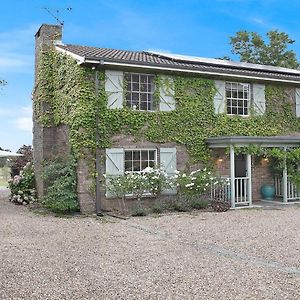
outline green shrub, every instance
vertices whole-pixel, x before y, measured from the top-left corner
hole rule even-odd
[[[163,212],[166,208],[162,203],[156,203],[151,207],[151,211],[154,213],[159,214]]]
[[[173,202],[172,202],[171,206],[171,210],[173,210],[179,212],[187,212],[191,210],[191,208],[188,202],[182,201],[175,201]]]
[[[132,209],[132,214],[130,215],[135,216],[146,216],[147,214],[147,212],[145,208],[141,206],[138,205],[136,206]]]
[[[66,158],[59,158],[46,165],[44,171],[44,176],[47,185],[46,194],[43,199],[42,204],[47,208],[52,211],[56,213],[63,214],[71,213],[79,211],[79,206],[77,198],[76,187],[76,173],[75,169],[76,163],[73,157]]]
[[[196,198],[191,200],[191,207],[194,209],[200,210],[202,209],[206,209],[208,207],[209,203],[209,201],[207,200]]]

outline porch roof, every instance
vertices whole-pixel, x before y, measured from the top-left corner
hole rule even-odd
[[[244,147],[251,145],[256,145],[266,147],[300,147],[300,135],[288,135],[286,136],[223,136],[207,138],[206,141],[210,148],[225,148],[231,145],[235,146]]]

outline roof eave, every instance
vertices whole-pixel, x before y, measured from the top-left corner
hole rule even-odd
[[[237,78],[251,80],[262,80],[266,82],[276,82],[285,83],[300,84],[300,80],[284,79],[271,77],[257,76],[244,75],[232,73],[222,72],[208,71],[193,69],[177,66],[172,66],[164,64],[158,65],[154,63],[148,62],[142,62],[128,61],[113,59],[109,59],[102,57],[81,56],[72,52],[62,48],[58,45],[54,47],[58,50],[58,51],[69,55],[75,59],[79,65],[91,65],[100,64],[105,66],[109,66],[116,67],[116,66],[123,67],[128,67],[161,71],[177,72],[190,74],[207,75],[216,77],[220,77]]]

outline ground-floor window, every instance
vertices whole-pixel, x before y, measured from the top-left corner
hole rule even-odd
[[[125,148],[124,153],[124,169],[126,173],[126,171],[133,172],[139,172],[148,167],[152,167],[153,169],[157,163],[157,159],[156,150],[150,149],[152,150],[147,150],[143,149],[139,150],[126,150]]]

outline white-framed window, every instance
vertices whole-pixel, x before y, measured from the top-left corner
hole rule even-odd
[[[124,152],[124,171],[131,172],[140,172],[144,169],[148,167],[155,167],[157,164],[157,151],[154,149],[125,149]]]
[[[158,165],[164,169],[169,176],[175,175],[176,168],[177,164],[176,153],[176,148],[152,148],[142,149],[133,148],[135,149],[125,148],[106,148],[106,161],[105,172],[107,177],[120,176],[124,175],[126,171],[129,172],[139,172],[148,167],[154,167]],[[163,194],[177,194],[177,187],[171,187],[162,191]],[[109,191],[106,191],[106,196],[111,197]]]
[[[155,90],[154,75],[150,74],[136,73],[125,73],[124,78],[127,85],[126,88],[126,106],[131,108],[135,110],[146,111],[153,111],[157,109],[154,106],[154,92]]]
[[[236,115],[247,116],[249,115],[249,111],[251,95],[251,86],[249,83],[231,82],[226,82],[225,85],[227,112],[228,115]]]

